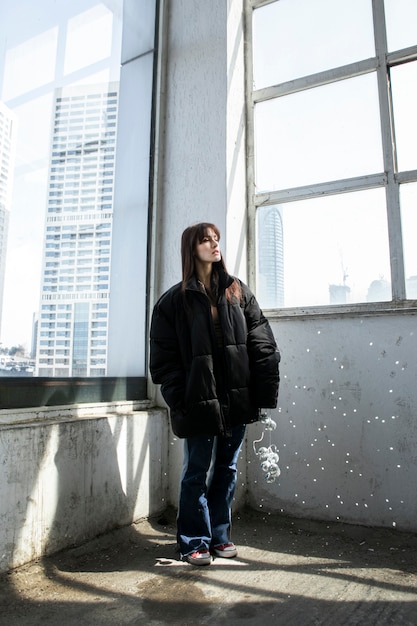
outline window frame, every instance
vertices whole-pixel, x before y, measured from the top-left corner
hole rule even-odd
[[[116,376],[112,375],[92,377],[40,377],[8,376],[0,377],[0,410],[33,409],[45,407],[56,407],[80,404],[127,402],[138,402],[147,401],[149,397],[147,375],[147,353],[138,356],[143,359],[145,374],[141,376]],[[153,55],[153,75],[151,99],[150,142],[149,192],[152,188],[154,161],[155,119],[155,105],[158,85],[157,74],[159,66],[159,47],[161,0],[147,0],[143,13],[146,17],[152,13],[152,7],[154,3],[154,34],[153,44],[143,56],[149,54]],[[121,60],[121,68],[137,58],[129,56],[129,39],[132,35],[128,28],[123,27],[122,42],[124,56]],[[148,193],[147,205],[148,222],[152,220],[152,194]],[[145,309],[144,314],[146,322],[143,329],[145,347],[148,324],[147,298],[145,298]],[[129,3],[135,0],[124,0],[124,19],[128,19],[132,9]],[[146,291],[149,292],[151,268],[149,264],[142,269],[146,274]],[[150,246],[148,233],[148,247]]]
[[[264,88],[253,90],[253,63],[252,59],[253,39],[253,11],[280,0],[245,0],[246,121],[248,225],[248,283],[256,293],[257,258],[256,217],[258,207],[271,206],[330,195],[384,187],[386,195],[388,234],[390,257],[392,300],[387,302],[376,302],[334,305],[291,307],[270,310],[271,315],[279,317],[306,317],[318,315],[365,314],[373,313],[414,312],[417,308],[417,300],[407,299],[401,224],[400,195],[400,184],[417,182],[417,169],[398,173],[394,150],[395,144],[389,74],[392,67],[417,60],[417,45],[389,53],[386,34],[384,0],[372,0],[375,47],[375,57]],[[255,185],[255,162],[254,115],[256,104],[264,101],[362,75],[376,71],[379,99],[384,171],[375,174],[293,188],[257,193]]]

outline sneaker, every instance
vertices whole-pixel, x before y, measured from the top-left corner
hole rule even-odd
[[[206,549],[201,549],[203,550],[196,551],[190,554],[184,556],[182,559],[193,565],[208,565],[211,563],[212,559],[210,552]]]
[[[237,555],[237,551],[236,546],[232,543],[230,541],[230,543],[218,545],[214,547],[212,551],[215,556],[223,558],[231,558],[236,556]]]

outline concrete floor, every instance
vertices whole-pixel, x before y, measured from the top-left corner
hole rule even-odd
[[[338,523],[314,522],[244,510],[234,516],[233,538],[239,549],[238,557],[230,560],[216,559],[209,567],[196,567],[176,560],[175,519],[173,510],[153,520],[143,521],[103,536],[83,546],[71,549],[24,566],[0,577],[0,626],[103,626],[140,625],[158,626],[166,624],[232,626],[270,625],[301,626],[323,624],[331,626],[350,625],[417,625],[417,536],[392,530],[371,529]]]

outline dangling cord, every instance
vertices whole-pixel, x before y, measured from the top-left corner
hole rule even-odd
[[[260,409],[260,421],[266,427],[260,439],[253,442],[253,448],[256,455],[259,456],[262,470],[265,474],[266,482],[273,483],[280,475],[280,469],[278,465],[279,457],[275,444],[272,444],[272,433],[276,428],[277,424],[271,417],[268,410],[264,409]],[[257,443],[261,443],[264,437],[265,431],[269,432],[269,447],[261,446],[257,451],[255,444]]]

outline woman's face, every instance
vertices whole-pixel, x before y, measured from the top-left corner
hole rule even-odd
[[[195,253],[198,260],[204,263],[211,263],[216,262],[221,260],[221,255],[218,236],[216,234],[212,229],[208,229],[206,234],[201,243],[197,243]]]

